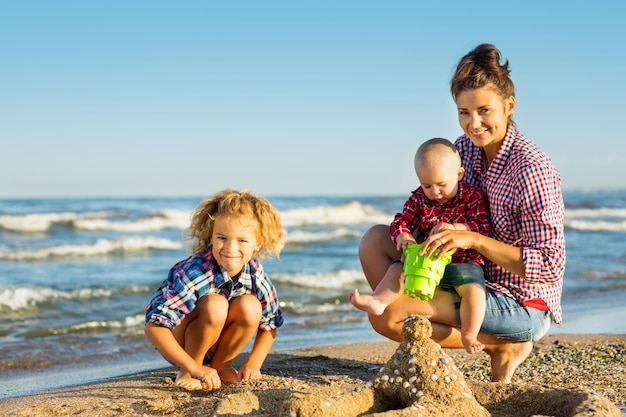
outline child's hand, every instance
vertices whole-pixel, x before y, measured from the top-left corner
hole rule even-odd
[[[247,381],[255,379],[259,379],[262,375],[260,371],[260,369],[250,368],[249,368],[244,365],[239,371],[239,375],[241,380],[243,381]]]
[[[221,381],[219,376],[217,370],[211,367],[201,366],[191,375],[195,378],[201,381],[203,389],[208,390],[215,390],[221,388]]]

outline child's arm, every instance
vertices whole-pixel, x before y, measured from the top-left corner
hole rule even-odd
[[[259,378],[261,374],[260,370],[266,358],[270,351],[276,336],[276,329],[270,331],[258,330],[255,339],[253,347],[250,353],[239,371],[241,380],[246,381],[253,379]]]
[[[178,366],[181,370],[189,373],[195,378],[207,385],[206,389],[217,389],[222,385],[217,371],[213,368],[198,365],[194,360],[180,345],[176,340],[171,330],[168,328],[160,326],[154,323],[147,322],[144,331],[147,337],[163,356],[168,360]]]

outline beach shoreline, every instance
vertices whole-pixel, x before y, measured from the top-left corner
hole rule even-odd
[[[360,392],[397,349],[398,344],[390,341],[377,341],[323,346],[271,352],[263,368],[264,376],[260,380],[224,387],[214,392],[187,392],[171,384],[177,370],[173,367],[165,367],[97,381],[3,399],[0,403],[0,416],[40,416],[59,415],[106,416],[157,415],[180,416],[195,415],[202,410],[202,415],[224,415],[217,408],[230,407],[230,415],[276,415],[262,411],[269,407],[275,412],[291,397],[297,393],[314,401],[332,397],[332,392]],[[518,369],[512,381],[514,387],[539,386],[562,389],[585,389],[607,399],[624,413],[626,409],[626,334],[551,334],[536,343],[530,356]],[[446,349],[475,391],[489,380],[488,356],[484,354],[468,355],[463,351]],[[390,415],[403,415],[398,411],[392,411]],[[257,399],[250,403],[250,396]]]

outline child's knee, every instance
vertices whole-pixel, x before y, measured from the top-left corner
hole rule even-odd
[[[249,324],[257,327],[262,314],[262,307],[260,302],[254,295],[246,294],[236,298],[236,299],[231,302],[231,314],[234,313],[238,321]]]

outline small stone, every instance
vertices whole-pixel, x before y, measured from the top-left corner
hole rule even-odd
[[[433,382],[434,381],[438,380],[438,376],[435,374],[431,374],[430,378]]]
[[[444,379],[444,380],[446,383],[450,383],[451,382],[451,378],[449,376],[445,376]]]

